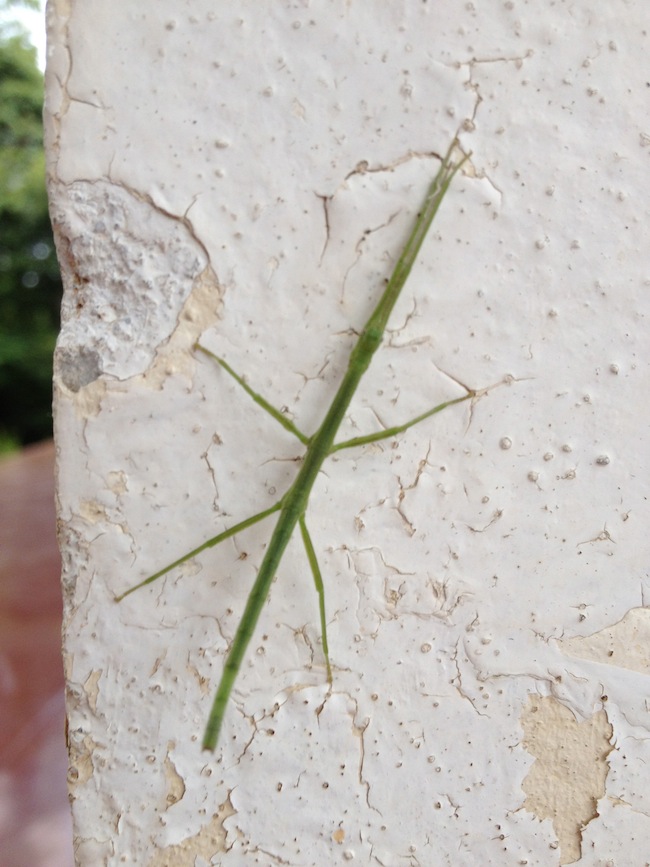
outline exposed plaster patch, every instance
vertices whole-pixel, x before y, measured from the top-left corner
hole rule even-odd
[[[122,471],[118,471],[116,472],[109,472],[106,479],[109,490],[117,496],[125,494],[128,490],[128,476]]]
[[[222,303],[223,289],[211,267],[207,266],[195,280],[190,293],[180,312],[176,327],[167,341],[157,348],[154,360],[144,375],[147,385],[160,388],[168,376],[182,373],[189,375],[194,363],[189,354],[202,333],[219,319]]]
[[[109,520],[106,510],[102,504],[96,501],[82,500],[79,504],[78,515],[88,523],[92,525],[104,522]]]
[[[58,373],[64,385],[72,392],[76,393],[83,387],[95,381],[101,375],[101,360],[97,351],[80,346],[74,349],[63,347],[57,357]]]
[[[530,695],[528,703],[520,719],[524,732],[523,746],[536,759],[522,785],[526,798],[524,808],[541,819],[551,819],[561,847],[561,864],[573,863],[581,858],[582,829],[598,815],[597,802],[605,793],[605,783],[609,768],[607,757],[613,748],[610,742],[614,730],[602,710],[580,723],[567,708],[552,697]]]
[[[81,736],[68,730],[68,737],[67,741],[69,758],[68,775],[70,798],[76,797],[75,792],[92,778],[94,770],[92,758],[96,745],[92,738],[88,735]]]
[[[153,359],[144,372],[123,380],[98,377],[104,372],[99,365],[99,354],[93,353],[98,363],[93,368],[93,376],[83,377],[78,368],[86,354],[84,350],[71,350],[65,347],[57,351],[56,376],[55,385],[66,388],[80,418],[89,418],[97,416],[108,393],[136,388],[139,383],[149,388],[161,389],[168,377],[181,374],[190,377],[195,363],[192,349],[202,333],[217,320],[220,314],[223,290],[210,266],[206,266],[193,283],[192,288],[178,315],[176,326],[167,339],[162,340],[156,349]]]
[[[167,792],[166,799],[167,805],[166,809],[174,805],[184,797],[186,789],[184,781],[178,772],[175,765],[170,756],[170,752],[174,749],[176,745],[174,741],[169,741],[167,745],[167,754],[164,761],[164,771],[167,784]]]
[[[650,661],[647,650],[650,646],[650,610],[646,608],[636,608],[630,610],[619,622],[589,636],[580,636],[556,641],[561,650],[569,655],[639,672],[643,674],[650,674]]]
[[[84,688],[90,709],[95,713],[97,708],[97,700],[99,692],[99,683],[102,673],[102,669],[92,671],[84,683]]]
[[[180,844],[168,846],[154,853],[148,862],[148,867],[193,867],[203,861],[211,863],[214,857],[224,852],[226,837],[226,833],[223,826],[224,821],[236,813],[229,796],[225,802],[221,804],[211,820],[196,834],[183,840]]]
[[[123,379],[138,373],[152,361],[152,347],[156,347],[173,331],[190,286],[208,265],[207,256],[185,218],[168,214],[148,200],[121,186],[104,181],[77,181],[52,197],[51,213],[65,288],[62,306],[62,329],[57,347],[56,376],[73,392],[95,380],[103,372]]]

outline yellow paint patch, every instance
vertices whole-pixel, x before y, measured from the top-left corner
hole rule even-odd
[[[154,853],[148,863],[148,867],[195,867],[197,856],[201,858],[209,864],[216,855],[223,854],[226,835],[223,825],[224,821],[236,812],[229,799],[220,805],[218,812],[205,824],[197,834],[184,840],[180,844],[169,846]]]
[[[588,636],[559,640],[557,644],[563,652],[569,655],[639,672],[645,674],[650,674],[650,658],[648,651],[650,644],[650,608],[636,608],[630,610],[620,621],[612,626]]]
[[[99,682],[104,671],[100,669],[98,670],[93,670],[83,684],[84,691],[87,699],[88,705],[94,714],[97,710],[97,701],[99,693]]]
[[[80,796],[75,790],[80,788],[92,778],[94,773],[93,756],[96,752],[97,745],[90,736],[86,735],[81,739],[68,739],[68,745],[69,765],[67,777],[69,788],[70,797],[75,798]]]
[[[169,741],[167,745],[167,753],[164,764],[164,768],[167,785],[167,791],[166,800],[168,808],[182,799],[185,794],[186,789],[184,781],[178,772],[170,756],[170,751],[174,749],[176,745],[174,741]]]
[[[606,758],[613,748],[610,742],[613,730],[604,711],[600,711],[585,721],[579,723],[569,709],[553,698],[531,695],[521,718],[524,733],[523,746],[536,759],[522,785],[526,794],[525,809],[542,819],[551,819],[561,847],[561,864],[569,864],[581,859],[581,832],[590,821],[598,816],[597,801],[604,796],[606,779],[609,768]]]

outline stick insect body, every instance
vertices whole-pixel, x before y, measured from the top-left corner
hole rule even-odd
[[[323,581],[305,518],[310,493],[323,463],[333,452],[393,437],[448,407],[478,396],[478,392],[468,389],[465,395],[442,403],[401,425],[335,444],[334,439],[359,384],[381,342],[392,310],[408,278],[421,246],[452,180],[468,157],[454,163],[451,156],[458,143],[454,140],[428,190],[426,197],[401,254],[379,301],[367,321],[351,353],[346,371],[330,406],[318,430],[311,436],[306,436],[285,416],[246,384],[225,361],[197,344],[197,348],[211,357],[246,390],[253,399],[307,447],[298,475],[282,498],[272,506],[219,534],[118,596],[117,601],[206,550],[277,512],[279,516],[227,656],[204,734],[203,748],[212,752],[216,747],[231,692],[275,575],[295,527],[299,526],[318,594],[323,648],[329,683],[332,679],[327,638]]]

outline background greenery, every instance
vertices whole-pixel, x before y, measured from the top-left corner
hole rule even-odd
[[[37,65],[36,50],[30,45],[27,34],[16,25],[1,23],[0,28],[0,451],[52,437],[51,400],[52,355],[59,326],[59,311],[62,288],[47,209],[42,126],[43,78]],[[14,4],[0,0],[0,12]],[[38,7],[38,2],[23,0],[23,5]]]

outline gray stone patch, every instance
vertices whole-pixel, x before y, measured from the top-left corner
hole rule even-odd
[[[118,185],[103,182],[91,183],[80,181],[60,190],[54,200],[52,217],[65,288],[62,306],[62,325],[58,346],[64,369],[69,370],[68,359],[74,359],[73,366],[84,371],[82,379],[99,370],[122,380],[141,373],[152,363],[156,348],[175,330],[180,312],[196,278],[207,265],[207,256],[184,220],[165,213],[143,197]],[[100,361],[99,366],[90,361],[93,352]],[[70,382],[81,382],[75,373]]]

